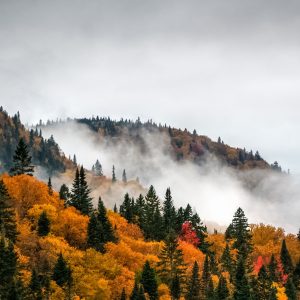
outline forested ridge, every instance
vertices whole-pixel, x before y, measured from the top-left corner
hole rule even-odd
[[[114,206],[113,210],[106,208],[104,199],[99,195],[96,207],[92,205],[93,201],[85,169],[81,166],[77,166],[72,186],[62,185],[59,191],[54,191],[50,177],[47,185],[34,177],[35,168],[30,155],[30,148],[21,137],[12,158],[12,165],[8,173],[2,174],[0,181],[0,225],[1,229],[0,252],[0,299],[152,299],[238,299],[299,299],[300,279],[300,235],[286,234],[283,229],[263,224],[249,224],[242,207],[237,209],[225,233],[216,232],[209,233],[197,212],[193,211],[190,205],[183,207],[174,207],[171,189],[167,187],[164,199],[159,199],[152,185],[144,195],[134,198],[125,193],[121,207]],[[112,189],[117,179],[112,178]]]

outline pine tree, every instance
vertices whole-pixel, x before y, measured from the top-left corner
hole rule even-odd
[[[50,230],[50,221],[48,217],[46,212],[44,210],[39,217],[38,222],[38,229],[37,231],[39,236],[47,236],[49,234]]]
[[[225,239],[228,240],[233,238],[233,226],[231,223],[227,228],[225,232]]]
[[[296,289],[291,278],[288,278],[288,280],[285,286],[286,292],[286,294],[288,298],[288,300],[297,300]]]
[[[172,198],[170,189],[169,187],[166,191],[165,196],[165,200],[163,203],[163,207],[162,212],[163,216],[163,222],[164,230],[166,235],[172,230],[174,229],[176,221],[176,213]]]
[[[126,297],[125,288],[123,288],[122,291],[121,295],[120,300],[126,300]]]
[[[148,293],[150,300],[158,300],[158,287],[154,269],[150,267],[149,261],[146,261],[146,262],[144,265],[141,276],[141,281],[140,281],[146,293]]]
[[[90,190],[86,181],[86,176],[83,167],[81,167],[80,170],[76,169],[76,172],[75,177],[73,183],[72,193],[71,195],[70,204],[80,211],[82,213],[88,216],[91,212],[93,207],[92,204],[92,198],[88,195],[90,195]]]
[[[115,202],[114,207],[113,209],[114,213],[118,213],[118,211],[116,203]]]
[[[221,275],[219,279],[219,282],[217,287],[216,296],[217,300],[226,300],[229,296],[229,291],[227,286],[227,282],[225,278]]]
[[[230,253],[230,249],[228,243],[227,243],[223,253],[221,257],[222,270],[225,271],[226,271],[230,274],[231,278],[233,274],[233,265],[232,258]]]
[[[122,179],[123,183],[125,183],[126,185],[127,181],[127,177],[125,169],[124,168],[122,175]]]
[[[133,208],[132,202],[128,193],[126,193],[124,197],[124,200],[120,207],[120,212],[121,216],[123,216],[128,222],[132,223],[134,219],[134,215],[133,212],[134,206]]]
[[[61,200],[64,200],[66,206],[68,204],[70,196],[69,189],[66,185],[67,184],[62,184],[61,189],[60,187],[59,195]]]
[[[284,269],[285,274],[291,274],[293,271],[293,265],[291,257],[287,248],[285,238],[282,242],[281,250],[280,255],[280,259],[283,266],[283,271]]]
[[[179,300],[181,295],[181,288],[180,279],[178,275],[176,274],[174,279],[173,277],[170,287],[170,291],[172,299],[177,300]]]
[[[53,271],[52,279],[60,286],[63,287],[70,287],[72,283],[72,273],[70,268],[64,258],[61,252],[60,255],[59,255]]]
[[[27,148],[27,146],[22,138],[21,138],[17,146],[15,153],[13,157],[13,166],[10,171],[11,175],[17,175],[26,174],[32,176],[34,171],[34,167],[31,163],[31,157]]]
[[[232,221],[232,235],[235,240],[233,246],[233,248],[237,249],[239,253],[239,254],[244,256],[244,258],[247,258],[248,254],[252,251],[252,247],[251,240],[252,237],[250,232],[247,218],[245,216],[244,211],[240,208],[239,207],[235,214]]]
[[[74,153],[73,159],[73,163],[77,168],[77,159],[75,154]]]
[[[159,200],[156,194],[156,192],[153,186],[151,185],[145,198],[144,219],[142,226],[146,239],[155,240],[159,240],[161,239],[163,235],[162,228],[162,219],[160,211],[160,205]]]
[[[164,245],[159,255],[159,261],[157,264],[157,271],[163,283],[166,283],[170,288],[176,277],[179,284],[179,289],[181,284],[185,281],[185,273],[186,267],[183,259],[183,255],[182,250],[179,249],[179,245],[176,236],[174,232],[170,232],[170,233],[164,241]]]
[[[53,191],[51,179],[49,176],[48,183],[48,191],[49,195],[53,195]]]
[[[243,257],[241,256],[239,259],[237,266],[235,281],[235,287],[234,296],[234,300],[249,300],[250,298],[250,289],[247,277],[246,276],[245,267],[244,263],[245,264]]]
[[[13,244],[10,240],[6,240],[3,235],[0,240],[0,295],[0,299],[8,299],[8,296],[14,284],[16,275],[17,273],[17,258],[16,253],[15,253]]]
[[[293,273],[293,281],[294,285],[297,290],[300,290],[300,259],[299,259],[297,264],[296,265],[296,266]]]
[[[12,201],[9,195],[6,187],[2,179],[0,181],[0,230],[4,231],[5,236],[14,243],[15,243],[17,235],[16,223],[15,216],[15,212],[12,206]]]
[[[41,300],[43,299],[42,294],[42,288],[41,284],[40,279],[35,269],[33,269],[31,276],[31,278],[29,286],[31,292],[31,296],[34,298],[32,299]]]
[[[197,262],[195,260],[192,271],[192,275],[189,282],[188,287],[187,295],[186,296],[186,300],[199,300],[200,298],[200,286],[199,271],[199,267]]]
[[[130,300],[138,300],[139,298],[139,289],[137,280],[135,280],[134,287],[130,296]]]
[[[273,282],[278,282],[278,274],[277,276],[278,265],[275,257],[274,254],[272,254],[270,262],[268,266],[269,277],[272,283]]]
[[[271,282],[266,270],[265,266],[263,265],[260,270],[258,274],[257,283],[257,288],[256,286],[257,294],[257,298],[261,300],[268,300],[270,296]]]
[[[117,181],[115,173],[115,167],[113,164],[112,173],[112,181],[113,183]]]
[[[116,238],[111,224],[107,216],[107,212],[103,202],[101,199],[101,197],[99,197],[98,204],[98,214],[97,216],[100,223],[103,229],[103,241],[104,243],[111,242],[116,242],[117,239]]]
[[[87,246],[95,249],[98,251],[103,252],[104,250],[104,235],[103,228],[95,213],[92,213],[88,224],[87,235]]]
[[[145,202],[144,197],[140,194],[136,201],[134,209],[134,213],[136,218],[136,222],[142,229],[145,219]]]
[[[103,176],[103,174],[102,165],[100,163],[98,159],[97,159],[95,164],[94,167],[94,172],[96,176]]]

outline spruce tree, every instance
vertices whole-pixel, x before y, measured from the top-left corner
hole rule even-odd
[[[230,275],[231,278],[233,274],[233,263],[232,258],[230,253],[230,249],[228,243],[227,243],[223,253],[221,257],[222,270],[225,271],[227,271]]]
[[[72,283],[72,274],[71,270],[63,256],[61,252],[54,267],[52,278],[59,286],[64,287],[70,287]]]
[[[103,228],[95,213],[92,213],[89,220],[87,232],[87,246],[93,248],[98,251],[103,252],[104,250],[104,235]]]
[[[92,204],[92,199],[90,196],[90,190],[87,183],[84,169],[81,166],[80,171],[77,168],[76,171],[75,177],[73,183],[72,193],[71,195],[70,204],[80,211],[82,213],[88,216],[91,212],[93,207]]]
[[[120,298],[120,300],[126,300],[126,297],[125,288],[123,288],[122,291]]]
[[[157,271],[159,276],[163,283],[166,283],[170,288],[176,277],[179,284],[179,289],[181,284],[185,281],[185,273],[186,267],[183,259],[183,255],[182,250],[179,249],[179,245],[176,236],[174,232],[170,232],[170,233],[164,241],[164,245],[159,255],[159,261],[157,264]]]
[[[180,279],[178,275],[176,274],[174,278],[172,279],[170,287],[170,291],[172,299],[177,300],[179,300],[181,295],[181,288]]]
[[[138,198],[137,197],[134,209],[134,212],[136,216],[136,221],[138,225],[142,228],[143,228],[143,226],[145,218],[145,202],[144,197],[140,194]]]
[[[99,197],[98,204],[98,210],[97,214],[98,220],[100,223],[103,229],[103,241],[104,243],[111,242],[116,242],[117,239],[115,235],[111,224],[107,216],[107,212],[101,197]]]
[[[34,171],[34,167],[31,163],[31,157],[27,148],[27,146],[22,138],[21,138],[17,146],[15,153],[13,157],[13,166],[10,171],[11,175],[17,175],[26,174],[32,176]]]
[[[61,200],[64,200],[66,206],[68,204],[70,196],[69,188],[65,185],[67,184],[62,184],[61,189],[60,187],[59,195]]]
[[[144,291],[143,285],[140,285],[139,291],[138,300],[146,300],[146,299]]]
[[[226,300],[229,296],[229,291],[227,286],[227,282],[225,278],[221,275],[219,279],[219,282],[216,291],[216,299],[219,300]]]
[[[94,166],[94,171],[96,176],[103,176],[103,173],[102,166],[97,158],[95,165]]]
[[[199,271],[199,267],[197,262],[195,260],[192,271],[192,275],[190,279],[188,284],[188,288],[186,298],[186,300],[199,300],[200,298],[200,286]]]
[[[138,300],[139,298],[139,289],[137,280],[135,280],[134,287],[130,296],[130,300]]]
[[[284,273],[287,274],[291,274],[293,271],[293,265],[291,257],[287,248],[285,238],[282,242],[281,250],[280,255],[280,259],[283,266]]]
[[[46,212],[44,210],[40,215],[38,221],[38,229],[37,231],[39,236],[47,236],[49,234],[50,230],[50,221],[48,217]]]
[[[291,278],[289,277],[287,282],[285,286],[286,292],[286,294],[288,298],[288,300],[297,300],[296,288],[295,287],[293,282]]]
[[[114,213],[118,213],[118,211],[116,203],[115,202],[114,207],[113,209]]]
[[[124,168],[122,175],[122,179],[123,183],[127,184],[125,183],[127,183],[127,178],[126,171]]]
[[[8,299],[8,297],[15,282],[17,273],[17,256],[14,250],[14,247],[12,242],[8,240],[6,240],[3,235],[0,240],[0,299]]]
[[[53,195],[53,189],[51,179],[49,176],[48,183],[48,191],[49,195]]]
[[[162,218],[160,212],[160,205],[159,200],[156,194],[156,192],[153,186],[151,185],[145,198],[144,217],[144,221],[142,224],[142,228],[144,232],[146,239],[153,240],[159,240],[161,239],[163,235],[162,228]]]
[[[150,300],[158,300],[158,286],[154,269],[150,267],[149,261],[146,261],[146,262],[144,265],[141,276],[141,281],[140,281],[143,286],[145,292],[148,293],[149,297]]]
[[[245,215],[243,210],[239,207],[235,214],[232,221],[232,236],[235,240],[233,246],[233,248],[237,249],[239,253],[239,254],[244,256],[245,259],[252,250],[251,238],[252,238],[249,228],[248,221]]]
[[[12,201],[9,195],[6,187],[2,179],[0,181],[0,230],[4,231],[5,236],[14,243],[15,243],[17,235],[16,223],[15,216],[15,211],[12,206]]]
[[[115,173],[115,167],[113,164],[112,173],[112,182],[115,183],[117,181]]]
[[[174,229],[176,221],[176,211],[173,202],[170,189],[169,187],[166,191],[165,196],[165,201],[163,202],[163,206],[162,213],[164,230],[166,235],[172,230]]]
[[[276,259],[274,255],[275,254],[272,254],[270,262],[268,266],[269,277],[272,283],[273,282],[278,282],[278,273],[277,275],[278,265]]]
[[[266,270],[265,266],[263,265],[260,269],[259,273],[258,274],[256,291],[257,289],[257,298],[261,300],[268,300],[270,296],[271,282]]]
[[[40,279],[35,269],[34,268],[31,275],[31,279],[29,285],[29,286],[31,293],[30,293],[33,299],[40,300],[44,299],[43,298],[42,293],[42,288],[41,284]]]
[[[235,278],[235,283],[234,300],[249,300],[250,298],[250,289],[248,281],[245,270],[245,265],[244,258],[241,256],[238,261],[237,266]]]
[[[298,263],[297,263],[293,273],[293,282],[295,286],[296,289],[299,290],[300,290],[300,259],[299,257]]]
[[[132,202],[128,193],[126,193],[124,197],[124,200],[120,207],[120,212],[121,216],[123,216],[128,222],[132,223],[134,219],[134,211],[133,213],[134,208],[132,204]]]
[[[277,300],[277,289],[275,287],[271,287],[270,292],[269,300]]]

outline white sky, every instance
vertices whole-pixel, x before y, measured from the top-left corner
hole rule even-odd
[[[78,1],[0,0],[0,103],[11,115],[19,109],[23,121],[29,123],[62,117],[79,117],[97,115],[103,116],[150,119],[177,127],[187,128],[215,139],[220,135],[225,143],[259,151],[270,163],[277,159],[284,169],[290,169],[294,173],[300,173],[299,107],[300,85],[300,2],[275,0],[182,1],[160,0]]]

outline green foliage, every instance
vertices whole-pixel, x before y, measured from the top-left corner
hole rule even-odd
[[[176,211],[173,202],[170,188],[169,188],[166,190],[165,199],[163,203],[162,215],[163,221],[164,230],[166,235],[172,230],[174,230],[176,222]]]
[[[60,286],[63,287],[70,287],[72,283],[72,273],[70,268],[64,258],[62,254],[60,252],[60,255],[59,255],[53,271],[52,279]]]
[[[199,300],[200,298],[200,288],[199,269],[198,263],[195,261],[193,266],[192,273],[191,277],[188,284],[188,288],[186,298],[186,300]]]
[[[35,269],[33,269],[31,276],[30,285],[29,283],[29,288],[31,292],[31,294],[30,292],[32,298],[37,300],[41,300],[43,299],[42,292],[42,288],[41,284],[40,279]]]
[[[174,278],[173,277],[171,283],[170,287],[170,291],[172,299],[177,300],[179,300],[181,295],[181,288],[180,279],[178,275],[176,274]]]
[[[13,157],[13,166],[9,172],[13,175],[17,175],[26,174],[32,176],[34,171],[34,167],[31,163],[31,157],[27,148],[27,146],[22,138],[21,137],[18,144]]]
[[[291,278],[288,278],[288,280],[285,286],[286,292],[286,294],[289,300],[297,300],[296,288],[295,287],[293,282]]]
[[[243,258],[242,255],[239,259],[237,266],[236,274],[235,279],[235,283],[234,300],[249,300],[250,298],[250,289],[248,281],[245,270],[245,263]]]
[[[219,279],[219,282],[216,291],[216,299],[219,300],[224,300],[228,298],[229,296],[229,291],[227,286],[227,282],[225,278],[221,275]]]
[[[148,293],[150,300],[158,300],[158,286],[155,273],[155,270],[150,266],[149,261],[146,261],[146,262],[144,265],[141,276],[141,281],[140,281],[143,286],[145,292]]]
[[[66,206],[68,204],[70,196],[69,188],[65,185],[67,184],[62,184],[62,185],[59,192],[59,196],[61,200],[64,200]]]
[[[230,275],[232,278],[233,272],[233,261],[230,253],[230,249],[228,243],[227,243],[225,248],[221,257],[222,270],[225,271],[227,271]]]
[[[51,179],[51,177],[49,177],[48,182],[48,191],[49,195],[53,195],[53,189]]]
[[[97,251],[104,252],[104,237],[103,228],[95,213],[92,213],[88,224],[87,235],[87,247],[90,247],[96,249]]]
[[[257,299],[266,300],[268,300],[270,296],[271,284],[272,283],[267,273],[265,266],[263,265],[259,271],[257,280],[256,285],[256,295]]]
[[[290,274],[292,273],[294,268],[293,265],[291,257],[287,248],[285,238],[282,242],[281,250],[280,255],[280,259],[283,266],[283,271],[284,269],[285,274]]]
[[[49,234],[50,230],[50,221],[48,217],[46,212],[44,211],[43,211],[40,216],[38,220],[38,229],[37,231],[39,236],[47,236]]]
[[[74,178],[72,191],[71,195],[70,204],[80,211],[82,213],[86,215],[90,214],[92,210],[92,199],[90,196],[90,190],[87,183],[84,169],[81,166],[80,171],[80,173],[77,167],[76,171],[75,178]]]
[[[15,212],[12,206],[12,201],[9,195],[6,187],[3,181],[4,180],[0,180],[0,231],[5,234],[6,237],[14,243],[16,241],[17,233],[15,216]]]
[[[278,265],[275,257],[274,254],[272,254],[270,262],[268,266],[269,277],[272,283],[273,282],[278,282],[279,278],[278,279],[278,274],[277,269],[278,271]]]

